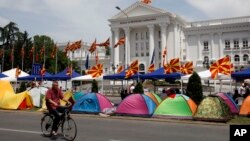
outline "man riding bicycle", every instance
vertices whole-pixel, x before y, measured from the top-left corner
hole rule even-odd
[[[53,87],[49,89],[46,93],[46,98],[45,96],[46,101],[46,105],[48,110],[50,114],[54,115],[55,119],[54,117],[52,128],[52,133],[53,135],[57,135],[58,125],[60,120],[60,116],[59,113],[58,108],[60,105],[60,99],[64,101],[69,104],[72,104],[69,101],[64,98],[62,92],[60,88],[59,90],[58,83],[57,81],[53,81],[52,86]]]

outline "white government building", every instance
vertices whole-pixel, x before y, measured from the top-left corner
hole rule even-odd
[[[177,15],[169,12],[138,1],[114,16],[109,20],[111,29],[111,62],[114,66],[128,64],[137,59],[139,60],[140,67],[140,71],[146,73],[154,51],[155,53],[155,64],[156,68],[162,67],[162,52],[165,47],[167,47],[167,55],[166,59],[168,60],[175,58],[180,58],[182,62],[189,61],[193,61],[195,67],[206,67],[213,61],[223,57],[229,55],[236,69],[246,66],[250,63],[249,58],[250,49],[249,45],[250,39],[250,16],[240,17],[202,21],[189,22]],[[122,37],[126,37],[125,47],[124,45],[113,48],[114,44]]]

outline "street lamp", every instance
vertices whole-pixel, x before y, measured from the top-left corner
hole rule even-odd
[[[126,15],[127,19],[128,17],[128,15],[118,6],[115,7],[115,8],[120,11],[125,15]]]

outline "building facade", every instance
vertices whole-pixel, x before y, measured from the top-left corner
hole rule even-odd
[[[166,62],[174,58],[180,58],[181,62],[189,61],[193,61],[195,67],[207,67],[214,61],[227,55],[229,55],[235,67],[241,67],[249,64],[249,56],[250,50],[249,46],[250,38],[250,16],[224,19],[220,19],[194,22],[188,22],[179,16],[169,12],[138,1],[111,18],[109,19],[111,31],[111,48],[122,36],[126,39],[125,44],[111,49],[111,62],[114,66],[121,65],[127,66],[134,60],[139,59],[139,68],[141,72],[146,73],[153,57],[156,68],[161,67],[163,60],[162,53],[165,47],[167,50]]]

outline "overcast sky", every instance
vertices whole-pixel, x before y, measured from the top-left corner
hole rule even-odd
[[[56,42],[62,42],[73,41],[81,39],[86,42],[91,42],[96,38],[98,42],[106,40],[110,35],[110,29],[108,25],[109,24],[107,20],[119,12],[114,6],[118,6],[124,9],[138,0],[0,0],[0,26],[4,26],[10,21],[17,23],[21,31],[27,30],[31,37],[34,35],[48,35]],[[250,16],[250,0],[152,0],[152,6],[157,7],[181,16],[188,21],[205,20],[219,18],[224,18],[240,16]]]

